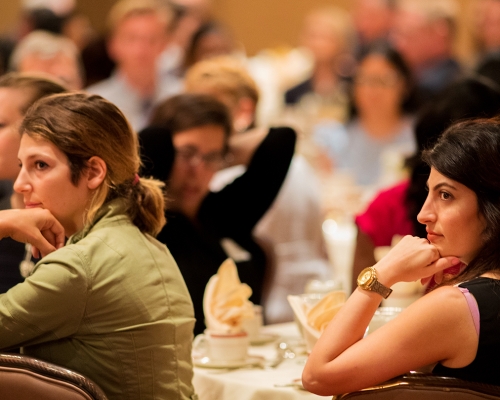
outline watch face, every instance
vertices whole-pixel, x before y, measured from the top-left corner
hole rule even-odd
[[[368,270],[363,273],[362,274],[359,278],[359,284],[363,285],[367,283],[370,279],[372,275],[370,270]]]
[[[358,277],[358,285],[362,287],[364,289],[369,289],[376,277],[372,268],[368,267],[363,270]]]

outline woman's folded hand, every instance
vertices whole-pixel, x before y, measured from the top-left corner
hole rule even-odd
[[[44,256],[53,251],[64,246],[65,238],[64,228],[62,226],[48,210],[33,208],[35,209],[12,210],[5,210],[0,212],[0,233],[1,237],[9,236],[13,239],[20,242],[33,244],[33,255],[37,258]]]
[[[407,235],[399,243],[390,250],[388,254],[379,261],[375,266],[378,276],[378,280],[386,286],[391,286],[398,282],[411,282],[437,274],[445,269],[460,263],[460,260],[456,257],[451,256],[447,257],[441,257],[436,247],[424,239]]]

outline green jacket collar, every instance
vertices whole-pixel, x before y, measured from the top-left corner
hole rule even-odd
[[[80,231],[71,236],[68,240],[67,244],[72,244],[76,243],[86,237],[97,225],[101,225],[101,223],[113,217],[121,215],[122,217],[125,213],[126,206],[125,203],[125,199],[121,198],[117,198],[106,203],[99,209],[91,223],[87,225]]]

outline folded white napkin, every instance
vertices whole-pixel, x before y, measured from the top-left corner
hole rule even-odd
[[[321,335],[326,326],[332,319],[346,301],[346,294],[342,291],[336,291],[326,295],[311,308],[302,296],[291,295],[287,296],[289,302],[295,315],[299,326],[299,330],[304,338],[306,343],[307,350],[310,352]]]
[[[322,332],[340,309],[346,301],[346,296],[344,291],[335,291],[327,294],[306,313],[307,319],[307,323],[317,331]]]
[[[241,283],[238,275],[237,268],[233,260],[228,259],[221,264],[216,275],[212,276],[207,284],[204,296],[204,306],[205,321],[207,328],[212,331],[229,332],[236,332],[242,330],[241,325],[243,318],[250,318],[254,316],[253,303],[248,300],[252,293],[251,289],[247,284]]]

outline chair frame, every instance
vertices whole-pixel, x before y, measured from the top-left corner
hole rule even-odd
[[[490,396],[500,399],[500,386],[496,386],[478,382],[468,381],[456,378],[450,377],[437,376],[432,374],[411,371],[407,374],[395,378],[375,386],[369,387],[356,392],[348,393],[332,397],[333,399],[340,400],[348,400],[358,398],[362,399],[364,394],[368,394],[371,392],[386,392],[387,394],[398,389],[422,389],[422,398],[425,398],[425,389],[435,390],[445,392],[460,391]]]
[[[63,382],[82,391],[91,398],[97,400],[108,400],[103,391],[92,381],[88,378],[78,373],[60,366],[37,359],[26,355],[11,353],[0,353],[0,371],[5,370],[17,370],[47,378]]]

